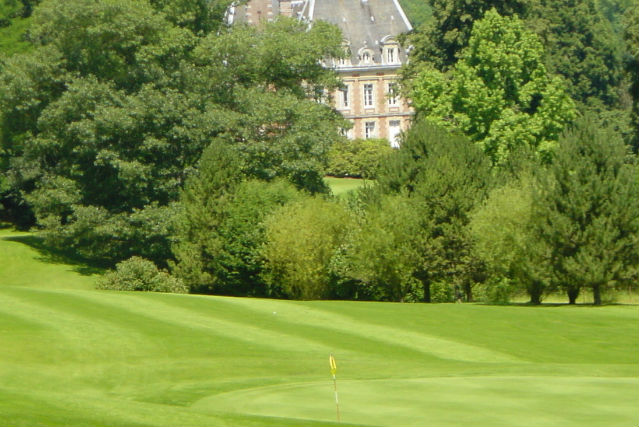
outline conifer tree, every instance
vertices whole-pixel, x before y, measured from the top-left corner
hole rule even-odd
[[[602,304],[604,292],[620,286],[636,286],[639,272],[639,255],[636,249],[639,242],[639,206],[636,202],[636,196],[639,192],[639,176],[635,157],[629,162],[628,149],[619,136],[596,127],[596,121],[586,118],[581,120],[561,138],[560,147],[533,203],[533,210],[538,234],[550,245],[553,274],[556,284],[568,292],[569,302],[574,304],[581,288],[592,289],[594,304]]]

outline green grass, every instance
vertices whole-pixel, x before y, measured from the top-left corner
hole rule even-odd
[[[325,177],[324,179],[326,183],[330,188],[334,196],[341,196],[346,194],[349,192],[361,187],[367,183],[372,182],[366,180],[354,178],[345,178],[329,177]]]
[[[0,418],[2,426],[126,426],[327,425],[335,422],[335,408],[327,355],[333,353],[337,360],[342,424],[429,426],[633,426],[638,422],[639,376],[639,315],[638,306],[488,306],[468,304],[408,304],[329,301],[310,302],[100,291],[91,289],[96,276],[79,264],[66,264],[24,234],[0,230]]]
[[[10,19],[10,25],[0,28],[0,58],[3,54],[9,56],[18,53],[25,52],[31,49],[31,45],[22,38],[27,31],[32,18],[11,17],[15,12],[20,10],[22,4],[16,0],[0,0],[0,19]]]

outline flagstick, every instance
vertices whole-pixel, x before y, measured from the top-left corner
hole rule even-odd
[[[338,394],[336,382],[336,376],[337,375],[333,374],[334,385],[335,399],[336,407],[337,421],[339,424],[340,420],[340,414],[339,407]]]
[[[336,408],[337,420],[338,424],[340,421],[340,414],[339,407],[338,394],[336,382],[336,377],[337,367],[336,362],[334,357],[331,353],[329,356],[329,362],[331,373],[333,377]]]

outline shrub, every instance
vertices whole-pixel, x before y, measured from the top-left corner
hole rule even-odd
[[[508,304],[512,295],[514,294],[515,288],[512,283],[508,278],[493,278],[482,285],[479,290],[478,299],[483,302],[493,304]]]
[[[444,281],[437,281],[430,284],[430,292],[431,302],[440,303],[455,302],[455,295],[454,288],[450,285]]]
[[[293,185],[286,181],[277,179],[271,182],[252,180],[237,183],[233,190],[213,202],[213,194],[205,191],[196,198],[183,198],[184,215],[181,217],[182,225],[177,241],[173,248],[177,261],[172,267],[172,272],[184,280],[192,293],[211,293],[238,296],[273,296],[268,285],[261,278],[263,263],[260,250],[265,241],[265,218],[280,207],[300,197],[302,193],[298,192]]]
[[[333,176],[342,177],[358,177],[368,179],[372,179],[376,177],[381,164],[386,156],[390,155],[393,150],[389,143],[386,139],[358,139],[354,140],[342,140],[338,141],[333,144],[329,153],[328,174]]]
[[[294,203],[290,203],[272,214],[266,221],[266,242],[262,249],[265,266],[263,273],[264,279],[272,288],[274,293],[279,286],[283,296],[295,299],[314,299],[331,298],[335,287],[335,278],[332,269],[334,258],[347,239],[349,233],[353,226],[350,214],[341,204],[318,197],[309,197]]]
[[[133,256],[127,260],[121,262],[116,265],[116,270],[108,272],[98,281],[97,288],[102,289],[129,291],[148,291],[157,292],[186,293],[188,289],[180,279],[170,275],[165,271],[159,270],[153,262],[137,256]]]

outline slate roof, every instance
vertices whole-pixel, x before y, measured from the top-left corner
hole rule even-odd
[[[373,50],[373,62],[381,65],[381,44],[384,38],[388,36],[395,37],[402,33],[410,31],[412,27],[397,0],[306,0],[310,3],[304,12],[304,18],[311,21],[324,20],[337,25],[342,31],[344,38],[350,42],[351,54],[351,63],[356,67],[359,63],[358,53],[364,46]],[[401,62],[405,63],[406,57],[403,48],[400,54]]]
[[[292,0],[290,9],[293,17],[310,22],[321,20],[327,21],[338,26],[341,30],[344,38],[350,44],[351,62],[352,67],[364,66],[368,67],[382,64],[381,51],[381,46],[386,37],[396,38],[399,34],[410,31],[412,27],[397,0]],[[280,0],[251,0],[247,3],[229,8],[227,19],[229,23],[256,23],[261,20],[271,20],[281,12]],[[372,63],[364,65],[360,63],[359,53],[362,48],[370,48],[372,52]],[[400,63],[406,63],[406,52],[400,48]]]

